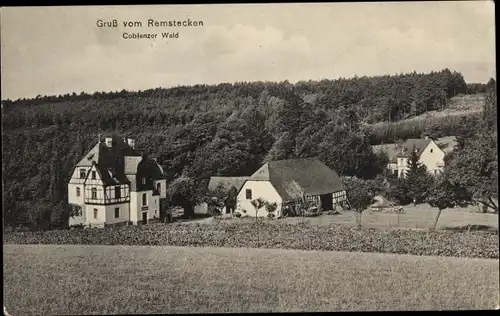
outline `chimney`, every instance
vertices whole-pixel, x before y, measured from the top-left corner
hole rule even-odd
[[[111,137],[107,137],[106,136],[105,141],[106,146],[111,148],[112,146],[112,139]]]
[[[135,140],[131,138],[127,138],[127,144],[134,149],[135,149]]]
[[[425,140],[429,139],[429,136],[425,135],[424,138]]]

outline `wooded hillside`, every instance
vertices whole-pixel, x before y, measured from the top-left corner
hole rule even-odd
[[[386,142],[396,138],[419,137],[423,130],[380,132],[369,128],[367,124],[381,122],[394,122],[427,112],[446,108],[450,97],[470,91],[476,93],[485,91],[487,84],[466,84],[461,74],[446,70],[425,74],[412,73],[399,75],[301,82],[296,84],[265,82],[191,86],[133,92],[124,91],[118,92],[55,96],[39,96],[34,99],[2,100],[3,188],[4,213],[7,224],[15,226],[49,221],[55,223],[61,222],[67,194],[67,185],[72,167],[97,141],[98,134],[104,135],[113,134],[135,138],[137,148],[158,158],[170,181],[182,175],[192,177],[201,188],[210,175],[230,176],[251,175],[265,160],[317,156],[341,175],[353,175],[364,178],[373,178],[382,172],[386,163],[385,158],[373,154],[369,143]],[[444,131],[442,124],[435,124],[442,136],[454,135],[454,127]]]

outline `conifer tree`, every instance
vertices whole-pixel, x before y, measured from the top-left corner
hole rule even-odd
[[[420,203],[424,201],[427,195],[429,186],[432,184],[432,178],[427,172],[425,165],[424,165],[419,162],[419,158],[416,146],[414,145],[410,154],[408,162],[408,166],[409,168],[406,174],[406,182],[409,193],[412,198],[414,203]]]

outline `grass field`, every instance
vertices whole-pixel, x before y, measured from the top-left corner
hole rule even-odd
[[[421,229],[430,229],[433,225],[439,209],[422,204],[417,206],[409,205],[404,207],[404,214],[399,214],[399,223],[397,214],[381,212],[374,212],[371,210],[366,210],[362,216],[362,227],[379,228],[398,227],[402,228]],[[498,215],[490,213],[478,213],[473,211],[477,210],[477,206],[476,207],[463,208],[447,209],[443,210],[437,225],[438,229],[465,227],[469,224],[473,225],[488,226],[494,229],[498,230]],[[315,217],[299,218],[301,217],[285,218],[274,222],[280,222],[291,223],[305,221],[312,225],[320,225],[339,224],[356,225],[356,212],[345,211],[338,215],[322,215]],[[185,223],[204,223],[209,224],[218,222],[212,218],[208,218]],[[229,220],[236,222],[242,220],[236,218]]]
[[[426,257],[384,254],[301,251],[261,249],[105,246],[34,246],[4,245],[4,304],[11,315],[84,314],[251,312],[394,310],[421,310],[492,309],[498,304],[499,273],[499,260]]]

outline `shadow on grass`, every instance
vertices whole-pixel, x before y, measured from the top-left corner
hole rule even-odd
[[[202,219],[211,218],[212,216],[208,214],[200,214],[196,213],[191,216],[192,217],[186,218],[182,215],[184,214],[182,214],[175,216],[172,217],[172,222],[188,222]]]
[[[445,227],[444,230],[457,231],[463,231],[461,232],[470,231],[484,231],[497,232],[498,234],[498,228],[492,226],[486,225],[463,225],[465,226]]]

